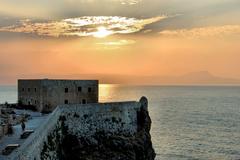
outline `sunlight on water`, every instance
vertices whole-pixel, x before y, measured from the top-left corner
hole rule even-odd
[[[116,84],[100,84],[99,87],[99,101],[101,102],[105,102],[122,101],[139,101],[139,100],[142,96],[141,94],[140,96],[136,90],[128,90],[129,86],[125,86]]]
[[[113,93],[116,92],[117,88],[117,85],[105,84],[100,84],[99,87],[99,101],[102,102],[106,102],[110,100],[111,101]]]

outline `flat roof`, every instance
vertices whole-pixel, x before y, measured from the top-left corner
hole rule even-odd
[[[49,79],[45,78],[47,79],[18,79],[18,81],[98,81],[100,80],[92,79]]]

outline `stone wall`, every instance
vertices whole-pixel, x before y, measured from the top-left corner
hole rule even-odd
[[[40,79],[38,80],[18,80],[18,97],[19,101],[21,101],[23,105],[31,105],[36,106],[37,110],[41,112],[50,112],[54,110],[58,106],[67,103],[71,104],[92,103],[98,103],[98,80],[62,80]]]
[[[63,136],[67,134],[63,132],[65,132],[69,135],[74,135],[78,139],[85,137],[90,137],[97,133],[103,133],[107,136],[116,135],[128,136],[127,137],[135,135],[139,130],[139,122],[142,122],[139,119],[139,113],[142,108],[145,108],[147,111],[147,102],[146,98],[142,98],[140,102],[130,102],[108,103],[97,104],[75,105],[64,105],[60,106],[52,113],[41,127],[30,136],[22,146],[11,154],[11,160],[25,159],[31,160],[36,159],[36,160],[45,159],[56,159],[58,153],[59,147],[64,145],[59,145],[58,143],[62,142]]]
[[[137,130],[137,112],[140,108],[139,103],[133,102],[125,102],[121,103],[110,103],[102,104],[88,105],[81,107],[74,105],[69,110],[69,107],[61,107],[61,116],[67,117],[65,123],[69,130],[70,134],[81,136],[86,136],[84,135],[90,136],[94,134],[98,131],[108,132],[113,134],[122,132],[124,134],[133,135]]]
[[[18,80],[18,101],[22,103],[24,105],[32,105],[41,107],[40,106],[42,105],[41,101],[42,99],[41,94],[42,92],[41,81],[37,80]],[[39,110],[41,110],[40,107]]]
[[[56,106],[60,105],[65,104],[65,101],[68,101],[69,104],[79,104],[83,103],[84,100],[86,104],[87,103],[98,103],[98,81],[96,80],[43,80],[42,83],[43,89],[42,96],[42,100],[43,104],[41,105],[45,108],[45,111],[50,111],[54,110]],[[66,94],[65,89],[68,89],[67,93]],[[82,90],[79,91],[78,88]],[[90,88],[90,93],[89,91]],[[46,107],[43,106],[48,106]]]

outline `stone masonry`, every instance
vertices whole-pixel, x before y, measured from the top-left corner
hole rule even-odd
[[[148,113],[147,100],[144,96],[139,102],[126,102],[108,103],[88,104],[62,105],[57,108],[48,118],[27,140],[21,147],[12,153],[10,159],[14,160],[18,160],[22,159],[26,160],[59,159],[96,159],[100,160],[105,159],[115,159],[153,160],[155,156],[151,141],[150,131],[151,121]]]
[[[23,105],[35,106],[38,111],[43,112],[52,112],[58,105],[67,104],[79,104],[94,103],[98,103],[98,80],[60,80],[40,79],[34,80],[18,80],[18,98],[19,102]]]

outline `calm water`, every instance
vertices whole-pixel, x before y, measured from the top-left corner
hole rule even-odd
[[[157,159],[162,160],[231,160],[240,159],[240,87],[208,87],[190,87],[174,87],[161,86],[155,87],[124,86],[112,85],[101,85],[100,90],[100,99],[102,102],[109,101],[138,100],[143,95],[147,96],[149,100],[149,108],[151,117],[153,122],[151,131],[153,144],[157,154]],[[16,102],[16,87],[0,87],[0,103],[7,101],[12,102]]]

